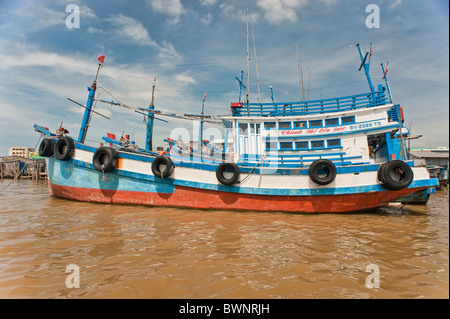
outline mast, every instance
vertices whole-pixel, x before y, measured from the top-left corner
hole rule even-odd
[[[152,88],[152,95],[151,102],[149,106],[149,110],[147,118],[147,122],[146,143],[146,150],[151,151],[152,151],[153,147],[152,142],[153,131],[154,117],[154,113],[150,110],[154,110],[154,99],[155,93],[156,79],[156,75],[155,75]]]
[[[246,56],[247,60],[247,108],[249,105],[250,88],[249,81],[249,60],[250,62],[249,55],[249,39],[248,20],[248,7],[247,10],[246,20],[247,24],[247,30],[246,34],[247,42],[247,52]]]
[[[256,51],[256,47],[254,33],[253,26],[252,28],[253,46],[254,46],[255,64],[256,68],[257,84],[257,93],[258,91],[257,99],[259,103],[260,101],[260,84],[258,68],[257,56]]]
[[[296,42],[296,48],[298,67],[299,79],[299,83],[300,91],[301,101],[304,101],[305,99],[305,95],[303,77],[301,63],[301,61],[298,49],[298,45]]]
[[[307,89],[306,100],[309,101],[310,99],[310,73],[308,65],[307,67],[307,73],[308,71],[307,78]]]
[[[358,48],[361,60],[362,61],[360,66],[359,69],[360,71],[363,66],[364,68],[365,73],[371,92],[373,93],[375,92],[370,76],[369,72],[370,64],[370,59],[369,57],[369,62],[366,63],[366,62],[369,52],[366,52],[365,57],[363,54],[359,45],[360,44],[356,44],[356,45]],[[370,45],[372,52],[372,42]]]
[[[241,74],[240,80],[236,75],[235,79],[238,81],[239,85],[239,102],[241,102],[241,97],[242,89],[246,89],[246,87],[243,83],[243,75],[244,71],[242,69]]]
[[[97,81],[99,73],[100,70],[103,65],[104,60],[105,56],[101,55],[98,58],[99,63],[95,79],[93,83],[90,88],[88,88],[89,93],[82,122],[79,133],[78,142],[79,143],[84,143],[87,133],[92,113],[93,104],[95,96],[97,85]]]
[[[386,64],[386,68],[385,70],[382,62],[381,64],[381,68],[383,73],[383,77],[385,81],[388,94],[391,101],[392,103],[392,96],[391,94],[389,82],[387,78],[388,67],[388,63]]]

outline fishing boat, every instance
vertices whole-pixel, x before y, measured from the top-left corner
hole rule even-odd
[[[37,124],[34,129],[45,136],[39,148],[40,155],[46,157],[50,194],[57,197],[88,202],[214,209],[305,213],[332,213],[355,212],[381,206],[413,193],[427,190],[438,185],[437,179],[430,178],[425,166],[416,164],[407,158],[402,131],[404,121],[403,108],[392,101],[386,68],[381,64],[384,83],[374,87],[369,74],[370,58],[357,46],[361,60],[360,70],[364,69],[371,92],[328,99],[264,103],[250,102],[248,92],[246,100],[231,103],[229,112],[222,116],[195,115],[170,113],[155,109],[154,102],[155,83],[150,107],[131,107],[118,100],[100,100],[95,93],[101,85],[98,80],[100,70],[104,62],[104,56],[100,56],[97,74],[89,90],[83,118],[78,137],[69,136],[67,131],[61,128],[55,133]],[[107,132],[102,142],[92,146],[85,143],[90,119],[96,113],[92,104],[99,101],[128,108],[146,116],[146,146],[140,149],[127,135],[119,139]],[[163,153],[153,150],[153,132],[154,120],[162,116],[180,118],[196,121],[199,130],[195,140],[184,141],[167,137],[168,148]],[[203,123],[210,122],[220,125],[224,132],[224,138],[214,141],[203,139]],[[239,97],[244,85],[240,79]]]

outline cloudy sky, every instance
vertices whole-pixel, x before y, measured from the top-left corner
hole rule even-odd
[[[0,0],[0,156],[7,155],[11,146],[35,146],[40,136],[32,130],[35,123],[57,130],[61,122],[76,138],[84,110],[66,99],[72,99],[84,104],[87,98],[87,87],[91,85],[97,69],[97,55],[107,56],[98,81],[110,93],[128,105],[145,107],[150,103],[153,80],[157,75],[155,104],[157,109],[180,113],[201,113],[203,95],[206,91],[205,113],[228,114],[230,103],[239,100],[239,88],[235,79],[246,67],[246,11],[248,7],[250,38],[250,101],[257,101],[257,80],[252,30],[256,47],[261,101],[270,101],[270,85],[276,102],[300,100],[296,45],[300,56],[304,77],[311,100],[370,92],[363,71],[358,71],[360,60],[355,44],[359,43],[365,52],[373,42],[374,51],[371,60],[371,76],[375,84],[382,83],[381,63],[389,63],[388,77],[395,103],[403,105],[407,126],[411,127],[412,133],[424,135],[411,146],[421,147],[449,146],[449,5],[447,0],[416,1],[398,0],[370,0],[366,1],[344,0],[269,0],[240,1],[226,0],[161,0],[111,1],[55,0],[42,1],[22,0]],[[144,146],[145,126],[141,115],[105,104],[98,103],[95,110],[112,118],[108,120],[94,114],[87,140],[94,144],[109,132],[117,134],[131,134],[139,146]],[[156,122],[154,146],[163,145],[162,139],[169,136],[174,127],[192,127],[191,123],[173,119],[169,123]],[[374,12],[365,10],[371,3],[379,7],[379,28],[367,28],[366,19]],[[75,11],[66,10],[70,4],[79,8],[79,26],[74,18]],[[99,90],[100,98],[112,99],[105,91]]]

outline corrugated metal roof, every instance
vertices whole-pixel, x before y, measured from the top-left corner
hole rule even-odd
[[[449,152],[442,152],[424,151],[411,151],[410,154],[415,157],[418,158],[441,158],[445,159],[446,157],[448,160],[449,156]]]

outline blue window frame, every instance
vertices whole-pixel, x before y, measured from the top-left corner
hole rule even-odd
[[[298,121],[294,122],[294,129],[299,129],[308,127],[307,126],[307,122],[305,121]]]
[[[279,129],[291,129],[291,122],[280,122],[279,125]]]
[[[343,125],[346,124],[354,124],[355,122],[355,116],[349,116],[347,117],[343,117],[342,116],[341,121]]]
[[[318,141],[312,141],[311,144],[311,148],[313,149],[317,149],[324,148],[324,141],[322,140]]]
[[[298,150],[304,150],[308,149],[308,142],[306,141],[299,141],[295,142],[295,148]]]
[[[322,120],[313,120],[309,122],[309,127],[311,128],[322,127],[323,123],[322,124]]]
[[[335,126],[339,125],[339,119],[337,118],[333,118],[331,119],[325,119],[325,126]]]
[[[334,148],[341,147],[341,140],[339,139],[335,139],[331,140],[327,140],[327,147],[330,148]]]
[[[276,129],[276,123],[274,122],[265,122],[264,124],[264,128],[267,130]]]
[[[280,150],[292,150],[292,142],[280,142]]]

